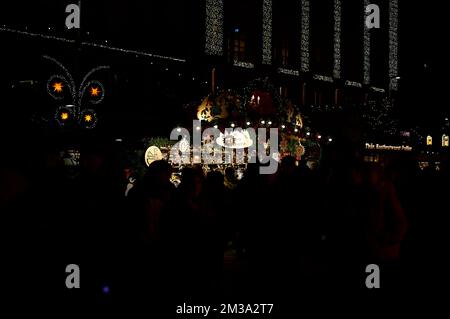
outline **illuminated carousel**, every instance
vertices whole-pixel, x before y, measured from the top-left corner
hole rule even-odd
[[[226,167],[233,166],[240,177],[248,166],[257,155],[256,144],[260,142],[258,136],[255,140],[254,132],[271,132],[276,129],[277,135],[277,145],[272,145],[270,134],[264,134],[262,144],[266,151],[276,149],[275,153],[270,153],[277,162],[288,156],[292,156],[299,160],[317,161],[320,155],[320,144],[312,138],[310,131],[304,124],[304,119],[297,106],[290,101],[280,97],[277,89],[266,79],[258,79],[251,82],[245,87],[239,90],[226,89],[216,93],[212,93],[205,97],[195,106],[187,110],[193,118],[193,123],[175,128],[170,139],[161,138],[148,140],[146,144],[147,150],[145,154],[146,165],[150,165],[152,161],[160,159],[168,160],[174,167],[176,172],[187,166],[201,166],[205,172],[216,170],[224,171]],[[224,151],[218,156],[214,156],[214,150],[220,148]]]

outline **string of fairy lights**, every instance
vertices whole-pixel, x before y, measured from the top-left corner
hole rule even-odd
[[[389,3],[389,66],[390,88],[392,90],[398,90],[398,78],[397,80],[398,74],[398,0],[390,0]]]
[[[83,128],[90,129],[96,127],[98,120],[97,113],[90,107],[102,102],[105,95],[105,89],[103,85],[100,81],[94,79],[88,80],[96,72],[109,69],[109,66],[99,66],[90,70],[84,77],[78,88],[71,74],[64,65],[54,58],[49,56],[43,56],[44,59],[53,63],[59,67],[63,74],[57,74],[51,75],[47,83],[47,93],[56,100],[59,105],[54,115],[55,121],[62,127],[78,122]],[[65,92],[68,90],[71,98],[67,99]]]
[[[333,76],[338,79],[341,77],[341,16],[342,12],[341,4],[341,0],[334,0],[334,57]]]
[[[263,17],[262,21],[263,23],[262,27],[263,29],[263,43],[262,64],[272,64],[272,0],[263,0]]]
[[[302,72],[309,72],[310,62],[310,4],[309,0],[301,0],[301,38],[300,45],[301,43],[300,52],[300,67]]]
[[[205,28],[206,32],[205,47],[205,53],[209,55],[214,55],[219,56],[223,55],[223,45],[224,37],[223,33],[224,23],[224,5],[223,0],[206,0],[206,5],[205,9],[206,11]]]
[[[92,42],[86,41],[82,41],[80,46],[94,47],[126,54],[132,54],[138,56],[154,58],[176,62],[186,62],[186,59],[178,58],[174,57],[155,54],[139,50],[135,50],[116,47],[110,45]],[[1,32],[5,32],[22,35],[34,38],[39,38],[49,40],[53,40],[66,43],[75,44],[76,40],[56,36],[33,32],[9,28],[5,26],[1,26],[0,29]]]
[[[370,76],[370,63],[371,39],[370,30],[366,27],[365,22],[366,17],[363,14],[363,18],[362,25],[364,30],[363,33],[363,83],[367,86],[370,82],[371,77]],[[370,4],[369,0],[364,0],[364,10]]]

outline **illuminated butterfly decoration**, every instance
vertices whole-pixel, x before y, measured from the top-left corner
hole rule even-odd
[[[90,80],[91,76],[95,73],[101,70],[109,69],[109,66],[99,66],[90,70],[84,77],[79,86],[77,87],[71,74],[59,61],[52,57],[48,56],[43,56],[43,58],[52,62],[59,66],[64,74],[55,74],[51,76],[47,82],[47,91],[51,97],[58,101],[60,105],[55,114],[55,120],[61,127],[72,122],[77,122],[83,127],[90,130],[96,126],[98,119],[97,115],[92,107],[102,102],[105,96],[105,89],[101,82],[97,80]]]

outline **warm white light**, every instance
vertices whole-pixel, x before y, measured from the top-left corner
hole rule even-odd
[[[268,125],[272,125],[272,122],[270,121],[269,120]]]
[[[334,63],[333,76],[336,78],[340,78],[341,74],[341,6],[341,0],[334,0]]]
[[[397,77],[398,71],[398,0],[390,0],[389,3],[389,75],[393,79],[390,84],[390,88],[393,90],[398,90],[398,81]]]
[[[364,26],[363,44],[363,83],[365,84],[369,84],[370,82],[370,69],[371,67],[370,62],[371,40],[371,36],[370,31],[366,26],[365,28]],[[370,4],[370,0],[364,0],[364,8],[365,8]],[[365,26],[365,23],[366,15],[363,15],[363,20],[361,24]]]
[[[331,142],[334,140],[331,138],[329,138],[328,141]]]
[[[294,130],[297,134],[298,130],[296,127]]]
[[[223,42],[224,34],[223,30],[224,24],[224,5],[223,0],[206,0],[206,4],[205,35],[205,53],[209,55],[213,55],[220,56],[223,54]]]
[[[300,56],[301,72],[308,72],[310,64],[310,4],[309,0],[301,0],[301,41]]]
[[[231,127],[234,128],[235,126],[234,122],[233,124],[232,122]]]
[[[196,128],[197,132],[198,131],[201,129],[198,125]]]
[[[265,122],[264,120],[260,122],[262,123],[260,124],[263,124],[264,126]]]
[[[181,132],[181,128],[177,128],[177,132]]]
[[[283,128],[281,129],[285,129],[285,125],[280,126]]]
[[[263,0],[263,20],[262,29],[263,33],[262,62],[264,64],[272,64],[272,0]]]
[[[214,125],[214,128],[217,129],[218,127],[218,125]]]
[[[318,139],[321,139],[323,137],[320,135],[318,135]]]
[[[248,127],[249,126],[252,124],[249,122],[246,123]]]
[[[312,134],[309,132],[307,132],[306,135],[309,136]]]

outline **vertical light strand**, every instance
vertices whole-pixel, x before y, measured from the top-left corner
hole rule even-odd
[[[371,46],[370,40],[371,40],[369,28],[366,25],[366,7],[370,4],[369,0],[364,0],[363,17],[363,22],[362,20],[364,30],[363,43],[363,83],[366,85],[370,84],[370,44]]]
[[[301,0],[301,37],[300,60],[300,67],[302,72],[308,72],[310,68],[310,0]]]
[[[263,26],[263,43],[262,50],[263,48],[262,57],[262,64],[272,64],[272,0],[263,0],[263,20],[262,18]]]
[[[334,0],[334,59],[333,72],[333,76],[338,79],[341,77],[341,17],[342,11],[341,0]]]
[[[389,67],[390,89],[393,90],[398,90],[398,79],[397,81],[398,73],[398,0],[390,0],[389,5]]]
[[[206,0],[206,4],[205,35],[205,53],[209,55],[216,55],[220,56],[223,55],[223,41],[224,37],[223,33],[224,23],[224,7],[223,0]]]

